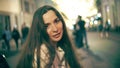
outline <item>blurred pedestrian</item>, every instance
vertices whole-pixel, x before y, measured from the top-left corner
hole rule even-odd
[[[23,44],[26,40],[29,30],[29,27],[27,27],[25,21],[22,25],[22,30],[21,28],[22,35],[21,44]]]
[[[83,41],[83,37],[81,32],[79,28],[80,28],[78,24],[78,20],[74,25],[74,29],[73,33],[75,42],[77,48],[80,48],[84,46]]]
[[[98,28],[99,34],[102,39],[103,37],[103,24],[101,20],[98,20],[99,23]]]
[[[35,13],[33,17],[32,25],[26,41],[25,44],[26,46],[22,56],[18,65],[17,68],[80,68],[80,64],[78,62],[73,49],[69,38],[68,35],[65,24],[64,20],[61,14],[54,8],[50,6],[44,6],[40,8],[35,12]]]
[[[77,36],[78,40],[78,45],[85,45],[82,43],[85,43],[87,49],[88,47],[89,49],[88,43],[86,30],[85,26],[85,22],[86,21],[82,20],[82,16],[78,16],[77,25],[79,26],[76,28],[78,32],[78,38]],[[80,43],[79,44],[79,42],[80,42]]]
[[[110,25],[110,24],[107,20],[105,23],[104,31],[105,33],[105,37],[108,38],[109,37]]]
[[[16,49],[20,48],[19,47],[19,40],[20,36],[19,32],[15,26],[12,32],[12,37],[14,40],[16,44]]]
[[[6,26],[4,31],[3,34],[3,38],[7,47],[7,50],[10,51],[10,44],[11,36],[11,32],[8,27],[9,26]]]

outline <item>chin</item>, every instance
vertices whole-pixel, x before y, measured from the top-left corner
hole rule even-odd
[[[63,37],[58,37],[60,38],[54,38],[53,41],[56,42],[60,41],[62,38]]]

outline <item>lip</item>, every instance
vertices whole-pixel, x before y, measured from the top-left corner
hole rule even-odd
[[[59,38],[61,33],[56,33],[58,34],[53,35],[53,37],[58,38]]]

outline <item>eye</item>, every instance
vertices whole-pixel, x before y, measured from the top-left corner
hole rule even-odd
[[[45,29],[49,27],[49,24],[46,24],[44,25]]]
[[[56,18],[54,22],[57,23],[61,21],[59,18]]]
[[[47,26],[49,25],[44,25],[45,28],[49,27]]]

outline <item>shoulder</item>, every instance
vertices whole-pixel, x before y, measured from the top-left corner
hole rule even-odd
[[[48,49],[46,45],[44,44],[42,44],[40,48],[41,57],[45,57],[46,55],[47,53],[48,55]]]
[[[40,48],[40,66],[43,68],[44,68],[49,61],[49,54],[47,46],[44,44],[42,44]],[[37,49],[35,49],[34,58],[33,67],[37,67]]]
[[[86,23],[84,22],[86,21],[82,20],[83,23]]]
[[[41,49],[47,50],[47,46],[44,44],[42,44],[41,47]]]
[[[41,57],[45,57],[45,53],[46,55],[48,53],[48,49],[46,45],[44,44],[42,44],[40,48]],[[37,51],[37,50],[36,48],[35,51],[35,55]]]
[[[50,57],[48,49],[46,45],[44,44],[41,45],[40,54],[41,52],[40,56],[40,60],[41,64],[40,63],[41,67],[45,68],[43,67],[45,67],[47,63],[49,63],[50,58],[49,60]]]

